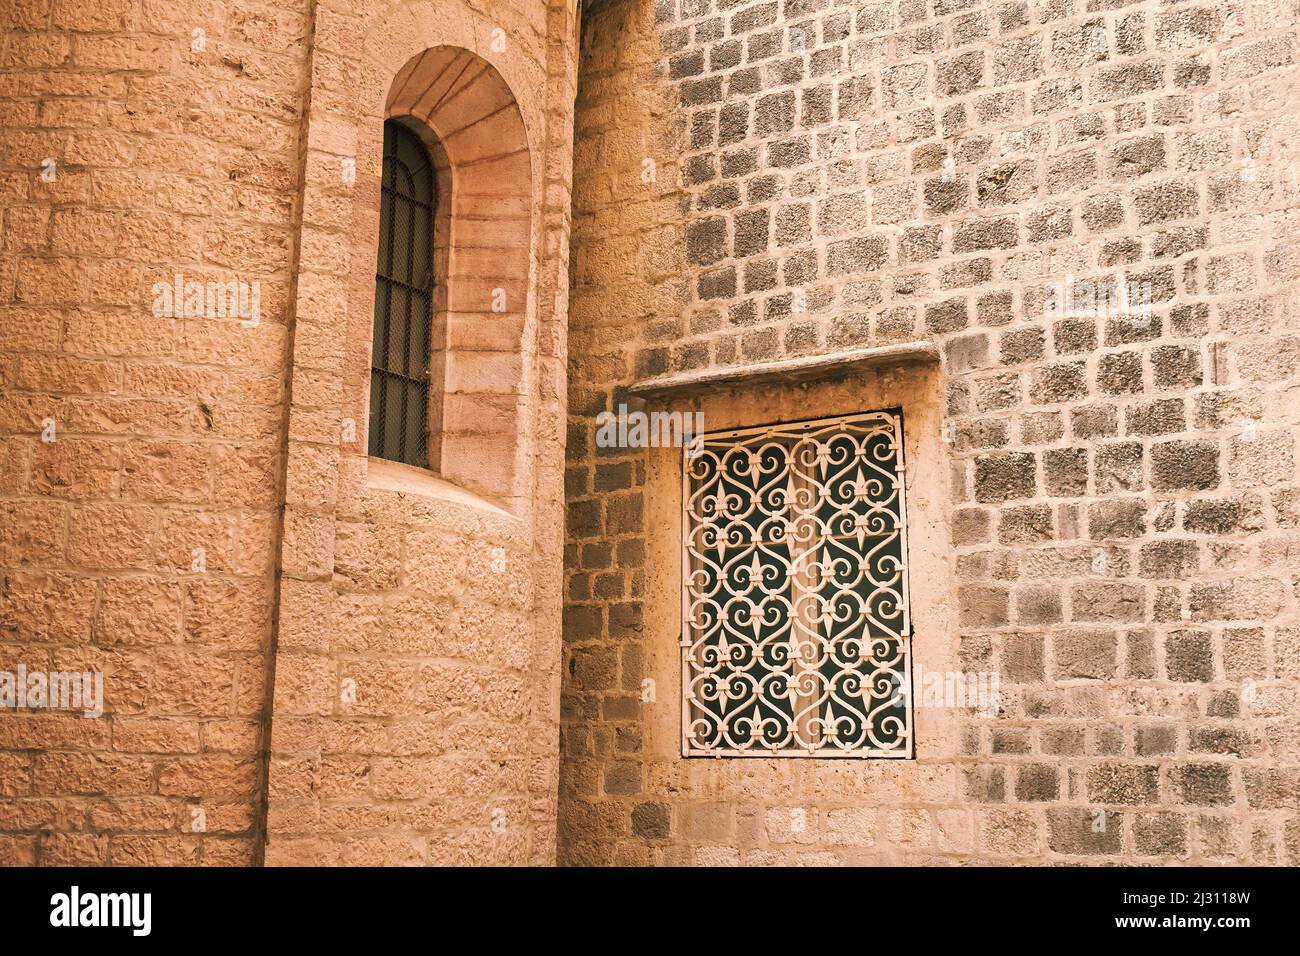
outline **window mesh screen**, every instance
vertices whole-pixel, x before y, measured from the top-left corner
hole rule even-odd
[[[369,434],[369,455],[425,467],[429,464],[427,454],[433,257],[434,173],[427,149],[414,134],[392,120],[385,122],[379,241],[375,294]]]
[[[683,754],[718,756],[910,757],[912,750],[902,412],[890,410],[827,420],[706,435],[701,446],[687,450],[684,469]]]

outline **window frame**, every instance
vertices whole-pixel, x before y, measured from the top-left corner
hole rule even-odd
[[[692,650],[698,640],[691,621],[693,600],[691,585],[692,565],[691,538],[702,523],[692,513],[691,447],[685,448],[681,461],[680,545],[681,561],[680,669],[681,685],[681,755],[686,758],[705,757],[884,759],[910,759],[915,757],[916,714],[911,687],[914,649],[909,572],[905,437],[902,406],[896,406],[799,420],[773,422],[703,433],[702,448],[712,443],[742,447],[745,439],[766,435],[795,447],[800,433],[822,431],[832,436],[835,428],[874,420],[890,422],[893,434],[894,485],[899,561],[897,592],[900,598],[902,621],[897,638],[901,665],[893,673],[898,676],[894,698],[902,702],[903,726],[898,747],[857,746],[852,748],[791,746],[775,747],[694,746],[691,733],[693,700],[691,687],[694,676]],[[785,564],[787,575],[785,589],[799,588],[796,569],[803,559],[791,553]],[[799,554],[826,548],[829,541],[843,536],[833,534],[820,536]],[[834,643],[836,635],[822,631],[817,636],[826,643]],[[719,737],[732,722],[723,715]],[[800,722],[791,705],[790,728]],[[728,593],[720,580],[714,594]],[[814,508],[832,497],[822,494]],[[880,592],[878,587],[869,592],[865,600]],[[791,610],[791,634],[796,633]],[[826,588],[825,579],[814,587]],[[862,639],[840,635],[849,641]]]

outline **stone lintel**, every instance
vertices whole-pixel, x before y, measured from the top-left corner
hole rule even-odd
[[[668,400],[710,388],[776,383],[787,383],[828,377],[874,367],[939,361],[939,351],[933,342],[914,341],[904,343],[853,349],[830,353],[737,366],[708,368],[643,379],[630,384],[626,390],[629,395],[644,399]]]

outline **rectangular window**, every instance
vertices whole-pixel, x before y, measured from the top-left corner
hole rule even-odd
[[[892,409],[830,419],[705,434],[701,443],[687,448],[684,466],[682,669],[683,673],[683,756],[909,757],[913,756],[902,410]]]

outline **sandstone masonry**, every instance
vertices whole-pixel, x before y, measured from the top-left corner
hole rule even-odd
[[[1274,0],[590,0],[202,0],[16,0],[0,20],[0,671],[103,673],[104,716],[43,709],[0,711],[0,865],[1300,863],[1300,324],[1298,11]],[[922,671],[996,673],[1002,690],[996,717],[957,707],[917,710],[915,760],[683,759],[679,753],[681,449],[598,445],[599,413],[644,404],[731,428],[889,407],[904,409],[914,661]],[[434,314],[447,333],[438,473],[366,456],[383,125],[396,117],[424,134],[443,194]],[[200,292],[159,309],[158,287]],[[232,282],[234,310],[208,305]]]
[[[5,6],[0,43],[0,669],[102,671],[106,712],[101,720],[42,710],[0,712],[0,864],[553,863],[555,856],[562,435],[569,190],[577,10],[573,3],[404,2],[199,2],[22,0]],[[382,123],[392,114],[425,123],[458,190],[450,219],[461,226],[441,285],[446,323],[485,329],[473,342],[457,338],[445,395],[457,426],[442,477],[365,456]],[[156,284],[239,282],[259,292],[257,317],[153,306]],[[501,286],[505,309],[488,305]]]
[[[1247,862],[1280,864],[1300,861],[1297,582],[1297,413],[1300,255],[1293,236],[1300,193],[1288,144],[1298,136],[1296,11],[1274,4],[1099,0],[835,2],[831,0],[663,0],[653,5],[598,3],[585,10],[577,126],[569,449],[561,857],[567,863]],[[706,412],[706,426],[728,427],[858,410],[899,395],[942,440],[909,466],[941,471],[919,507],[942,515],[946,541],[911,549],[914,575],[950,580],[949,591],[919,601],[952,623],[939,637],[918,628],[918,663],[950,654],[962,670],[998,672],[1005,704],[996,720],[969,715],[920,727],[916,761],[682,760],[676,745],[679,556],[671,550],[680,492],[656,473],[681,466],[654,452],[595,447],[592,416],[624,399],[628,386],[689,373],[903,342],[932,343],[941,373],[865,374],[851,390],[765,383],[660,399]],[[1052,288],[1092,288],[1090,308],[1062,308]],[[1113,309],[1112,284],[1143,308]],[[646,676],[658,680],[657,703],[641,699]]]

